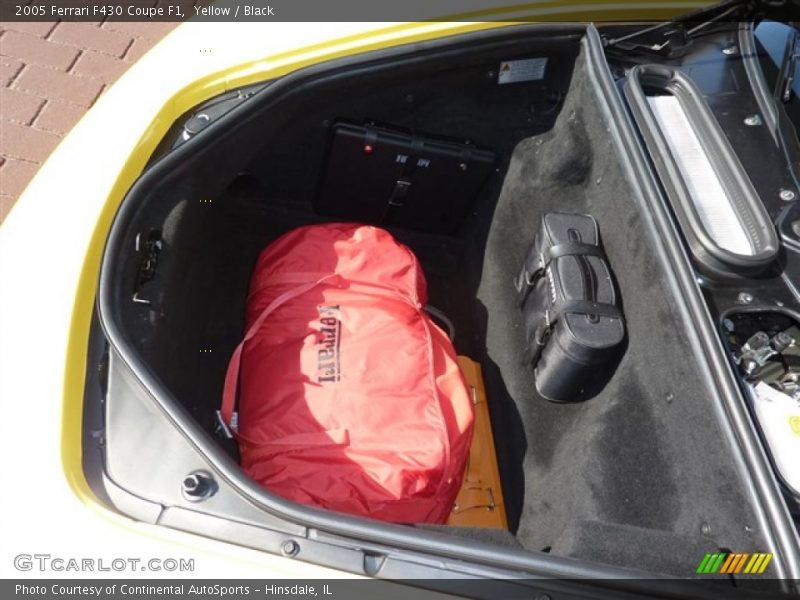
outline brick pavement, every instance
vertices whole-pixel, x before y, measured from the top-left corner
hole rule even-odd
[[[0,22],[0,223],[41,164],[62,138],[111,83],[177,24],[152,22],[54,23],[18,23]]]

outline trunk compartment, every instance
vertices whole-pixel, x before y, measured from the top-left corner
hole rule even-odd
[[[297,226],[331,220],[313,209],[317,186],[324,170],[331,126],[338,121],[377,122],[470,141],[497,154],[496,167],[450,235],[389,227],[421,260],[429,284],[430,302],[454,322],[456,350],[482,365],[510,528],[509,535],[447,527],[419,527],[421,537],[429,528],[509,548],[676,576],[693,573],[704,554],[722,549],[764,551],[773,545],[761,526],[749,486],[730,457],[732,447],[714,404],[715,390],[689,337],[681,306],[650,217],[642,211],[641,193],[618,139],[580,28],[550,27],[494,33],[466,41],[453,40],[434,51],[422,47],[339,65],[275,92],[271,86],[173,152],[159,159],[129,194],[118,217],[104,261],[99,317],[113,346],[125,346],[161,389],[157,402],[175,403],[210,436],[195,443],[200,449],[215,439],[216,419],[228,358],[242,336],[247,285],[258,252],[280,235]],[[537,395],[532,369],[521,363],[526,339],[514,281],[544,213],[557,211],[591,214],[598,222],[603,246],[615,275],[627,328],[627,345],[607,384],[592,399],[576,404],[554,404]],[[509,60],[547,59],[543,78],[508,84],[498,84],[498,73]],[[110,453],[120,431],[107,432]]]

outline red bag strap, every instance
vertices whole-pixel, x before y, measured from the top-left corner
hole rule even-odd
[[[265,307],[247,331],[243,339],[234,351],[229,363],[225,378],[220,414],[225,425],[233,430],[231,424],[237,393],[242,351],[246,342],[250,340],[259,330],[268,316],[288,301],[309,291],[334,275],[329,273],[317,279],[309,280],[302,284],[283,293]]]
[[[237,434],[239,442],[248,446],[247,455],[247,462],[251,464],[270,459],[276,455],[312,449],[317,450],[325,448],[349,446],[350,442],[349,431],[345,428],[286,435],[281,438],[264,442],[255,442]]]

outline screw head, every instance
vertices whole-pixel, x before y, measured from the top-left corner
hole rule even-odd
[[[758,126],[762,124],[762,120],[760,115],[756,114],[755,115],[751,115],[745,118],[744,121],[745,125],[750,126]]]
[[[288,557],[292,557],[296,555],[299,551],[299,544],[293,540],[287,540],[281,545],[281,550],[282,554]]]
[[[738,47],[734,45],[733,45],[725,47],[722,51],[724,55],[734,55],[738,53]]]
[[[667,403],[672,403],[674,399],[675,395],[671,392],[670,392],[666,394],[665,399]]]
[[[754,373],[758,369],[758,364],[755,360],[751,359],[746,359],[742,365],[743,371],[744,369],[745,374],[750,375]]]
[[[743,304],[749,304],[753,302],[753,296],[750,294],[746,292],[742,292],[738,295],[737,299],[738,303]]]
[[[710,535],[712,530],[710,525],[704,522],[701,526],[701,533],[704,535]]]
[[[793,190],[787,189],[782,189],[779,194],[781,200],[788,202],[794,201],[796,198],[796,194]]]

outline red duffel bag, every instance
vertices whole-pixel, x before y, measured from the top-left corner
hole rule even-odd
[[[243,468],[251,477],[272,492],[296,502],[382,520],[405,523],[443,523],[447,519],[460,486],[471,441],[473,418],[472,403],[449,338],[426,314],[426,281],[414,253],[380,228],[348,224],[327,224],[299,228],[286,234],[265,249],[256,263],[247,304],[246,335],[232,356],[226,376],[221,415],[230,425],[238,390],[238,409],[235,421]]]

